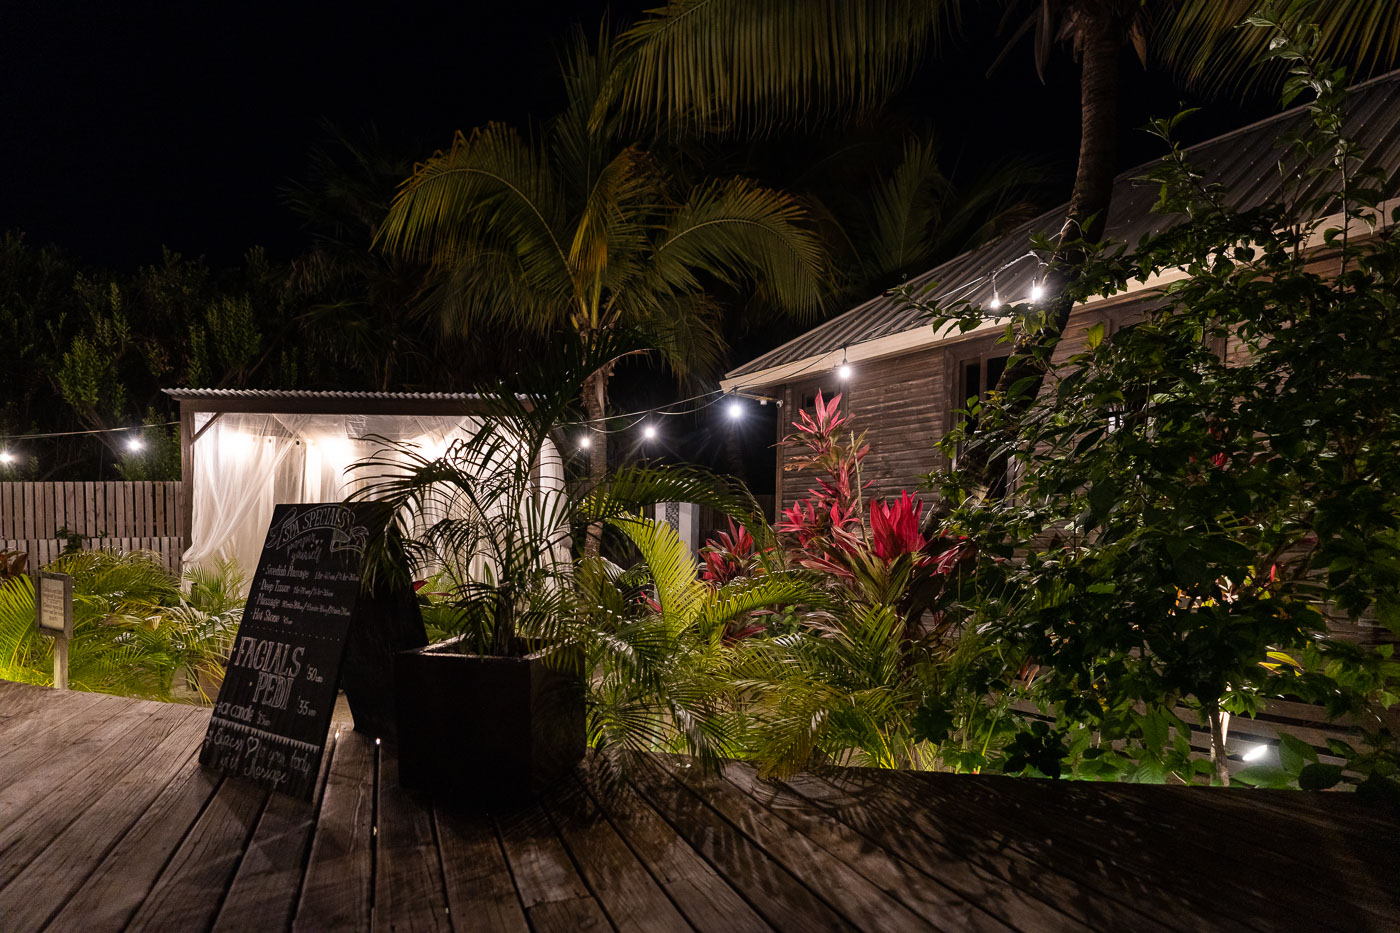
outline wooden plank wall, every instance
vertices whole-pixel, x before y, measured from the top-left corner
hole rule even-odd
[[[29,552],[31,568],[42,566],[63,552],[69,535],[80,537],[83,549],[106,548],[155,551],[171,569],[177,568],[185,534],[180,482],[4,482],[0,484],[0,548]]]
[[[853,416],[852,428],[865,432],[872,451],[864,462],[864,480],[872,481],[869,496],[897,498],[904,489],[927,500],[932,494],[921,486],[924,477],[947,461],[934,445],[953,426],[956,362],[995,344],[1000,332],[956,340],[907,354],[858,363],[848,384],[840,385],[829,375],[783,385],[779,437],[789,433],[805,396],[821,386],[828,396],[834,387],[843,394],[843,410]],[[1057,362],[1084,350],[1089,327],[1104,322],[1110,332],[1135,315],[1132,301],[1110,307],[1082,309],[1073,314],[1054,356]],[[808,476],[790,471],[788,450],[779,448],[779,508],[790,507],[814,481]]]
[[[820,387],[827,398],[835,391],[842,393],[842,410],[852,417],[851,428],[864,433],[872,451],[864,462],[863,479],[872,483],[868,494],[875,497],[898,497],[903,489],[927,498],[920,480],[943,461],[934,444],[950,426],[945,348],[939,347],[892,358],[859,363],[849,383],[839,385],[830,376],[783,386],[779,435],[790,433],[804,399]],[[779,447],[780,468],[779,509],[790,507],[816,481],[812,475],[790,471],[790,452]]]

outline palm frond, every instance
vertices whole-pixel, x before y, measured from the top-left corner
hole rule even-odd
[[[695,189],[681,206],[669,217],[656,244],[654,276],[668,289],[678,293],[700,291],[704,275],[731,285],[752,283],[777,307],[800,318],[812,318],[824,310],[831,273],[824,244],[815,229],[809,211],[794,197],[739,178],[712,182]]]
[[[483,245],[517,253],[521,260],[520,272],[536,289],[565,291],[560,283],[568,281],[567,247],[559,233],[565,222],[561,193],[547,159],[513,130],[501,124],[487,124],[468,135],[457,134],[451,147],[416,167],[412,176],[402,185],[379,232],[377,242],[391,253],[448,267],[470,260]]]
[[[627,79],[621,95],[622,106],[633,116],[643,116],[688,129],[712,129],[734,133],[771,125],[804,125],[837,115],[872,111],[904,82],[956,5],[939,0],[892,0],[880,3],[812,3],[805,0],[675,0],[649,13],[621,37],[628,58]]]
[[[1280,82],[1285,71],[1278,67],[1257,67],[1273,37],[1268,29],[1241,26],[1245,18],[1273,5],[1262,0],[1180,0],[1172,4],[1163,4],[1152,32],[1152,45],[1161,61],[1184,77],[1191,89],[1244,88]],[[1400,66],[1400,5],[1382,0],[1328,0],[1322,3],[1298,6],[1290,11],[1294,21],[1317,24],[1320,57],[1349,66],[1355,75],[1364,76]]]

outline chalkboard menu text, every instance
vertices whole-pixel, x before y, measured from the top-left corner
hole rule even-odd
[[[316,783],[336,697],[341,663],[360,591],[362,565],[368,535],[363,504],[328,503],[276,506],[200,756],[201,763],[224,773],[258,781],[290,795],[309,799]]]

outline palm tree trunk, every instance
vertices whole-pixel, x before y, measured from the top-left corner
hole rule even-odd
[[[586,435],[589,439],[589,477],[585,493],[601,485],[606,479],[608,457],[606,425],[603,420],[606,412],[607,386],[613,368],[609,365],[588,376],[583,385],[583,402],[588,422],[585,427]],[[596,522],[588,526],[585,542],[584,556],[597,557],[600,550],[603,524]]]
[[[1098,240],[1102,235],[1111,198],[1115,169],[1116,117],[1119,55],[1133,3],[1086,3],[1082,5],[1081,140],[1077,171],[1065,222],[1057,240],[1057,248],[1048,261],[1043,286],[1050,303],[1039,328],[1022,333],[995,388],[1002,396],[1012,424],[1034,403],[1043,384],[1053,350],[1068,321],[1073,305],[1067,289],[1079,278],[1086,256],[1081,244]],[[990,451],[1001,446],[1001,438],[989,438],[969,447],[959,458],[959,467],[975,476],[978,500],[983,499],[995,480],[1001,461],[988,456]],[[930,513],[930,526],[941,521],[951,504],[942,504]],[[1014,398],[1007,398],[1008,389],[1029,376],[1031,380]]]

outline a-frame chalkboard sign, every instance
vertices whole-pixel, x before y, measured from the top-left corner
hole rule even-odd
[[[293,796],[309,799],[315,786],[336,699],[342,661],[361,598],[361,577],[375,503],[325,503],[276,506],[201,753],[200,763],[230,775],[251,779]]]

